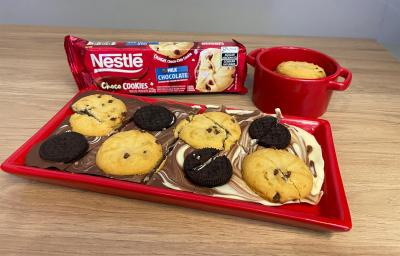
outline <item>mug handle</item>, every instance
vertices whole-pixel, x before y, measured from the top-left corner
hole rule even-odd
[[[257,55],[264,49],[260,48],[257,48],[259,49],[256,49],[252,51],[247,55],[246,59],[248,64],[249,64],[254,67],[255,65],[255,60]]]
[[[335,78],[335,79],[338,77],[343,77],[344,79],[344,81],[343,82],[333,81],[329,81],[329,83],[328,88],[332,90],[337,90],[342,91],[346,90],[349,86],[352,79],[352,73],[347,69],[343,67],[340,67],[339,75],[336,77]]]

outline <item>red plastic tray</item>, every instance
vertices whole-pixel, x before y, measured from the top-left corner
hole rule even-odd
[[[231,199],[219,198],[152,186],[107,178],[31,167],[24,165],[25,156],[34,144],[44,139],[56,129],[66,116],[72,113],[70,106],[74,99],[71,99],[56,115],[33,136],[11,155],[1,166],[4,171],[31,179],[72,187],[133,198],[172,204],[204,210],[273,222],[326,231],[349,231],[352,226],[350,213],[343,186],[337,161],[329,122],[321,119],[314,119],[295,117],[285,117],[282,121],[302,128],[314,135],[321,146],[325,165],[325,180],[323,186],[324,195],[318,205],[300,204],[291,204],[275,207]],[[154,102],[159,100],[151,98],[111,93],[123,97],[130,97],[149,102]],[[85,92],[81,91],[77,93],[75,97]],[[179,103],[174,101],[169,102]]]

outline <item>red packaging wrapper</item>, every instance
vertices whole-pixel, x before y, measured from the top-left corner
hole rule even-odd
[[[247,71],[246,60],[246,50],[244,46],[236,41],[228,42],[141,42],[89,41],[72,36],[66,36],[64,44],[69,64],[74,77],[80,90],[87,89],[98,89],[130,94],[187,94],[221,92],[230,93],[246,93],[247,89],[244,86]]]

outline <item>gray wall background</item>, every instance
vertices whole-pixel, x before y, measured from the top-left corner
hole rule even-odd
[[[7,24],[23,24],[112,28],[146,29],[191,32],[224,33],[257,34],[316,36],[372,38],[385,43],[400,44],[400,0],[246,0],[189,0],[185,1],[173,0],[113,0],[0,0],[0,23]]]

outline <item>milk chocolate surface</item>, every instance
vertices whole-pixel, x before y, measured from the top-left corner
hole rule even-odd
[[[120,131],[126,131],[138,128],[132,120],[133,115],[137,109],[149,103],[136,99],[113,96],[123,100],[127,107],[126,119],[120,128],[107,136],[97,137],[87,137],[89,144],[89,149],[86,155],[73,163],[58,163],[46,161],[40,158],[38,151],[42,142],[33,146],[26,158],[26,165],[42,168],[50,168],[64,171],[105,177],[133,182],[142,183],[147,185],[195,193],[217,197],[234,199],[267,205],[276,206],[282,204],[270,202],[260,197],[250,189],[242,178],[241,171],[241,163],[245,156],[260,148],[256,140],[251,139],[248,133],[249,126],[253,121],[266,115],[260,111],[228,110],[221,106],[208,106],[206,111],[221,111],[233,116],[239,124],[241,129],[241,137],[232,147],[229,151],[220,153],[226,155],[231,162],[233,169],[233,175],[230,181],[225,185],[212,188],[201,187],[193,184],[187,180],[183,171],[184,158],[195,149],[183,141],[174,137],[173,130],[178,123],[190,115],[202,112],[200,106],[191,107],[183,105],[159,101],[154,103],[165,107],[172,111],[176,117],[176,122],[170,127],[161,131],[149,132],[155,136],[158,143],[162,145],[163,151],[165,157],[157,168],[145,175],[115,176],[104,173],[96,166],[96,155],[101,145],[109,136]],[[291,141],[286,150],[296,155],[306,163],[313,175],[313,187],[310,195],[305,199],[285,203],[295,203],[304,202],[312,204],[317,204],[323,194],[322,187],[324,179],[324,163],[320,146],[313,136],[300,128],[290,125],[284,124],[289,130],[291,134]],[[51,135],[71,131],[68,115],[57,129]],[[88,92],[75,100],[94,93]]]
[[[71,163],[53,162],[42,159],[39,155],[39,149],[41,145],[47,138],[33,146],[27,155],[25,161],[25,165],[47,169],[57,169],[63,171],[100,176],[141,183],[149,176],[154,172],[145,175],[115,176],[102,172],[96,165],[96,154],[103,142],[112,135],[120,131],[125,131],[135,129],[139,129],[132,120],[133,114],[142,106],[148,105],[149,103],[133,98],[117,97],[119,96],[112,95],[112,96],[121,100],[125,103],[127,110],[126,118],[121,127],[120,127],[107,136],[95,137],[86,137],[89,144],[89,148],[85,156],[78,160]],[[176,117],[176,121],[174,125],[162,131],[152,132],[148,132],[155,136],[158,143],[162,145],[164,156],[170,151],[176,140],[173,135],[173,130],[177,123],[189,115],[198,113],[202,109],[198,106],[191,107],[180,104],[174,104],[167,102],[159,101],[155,104],[166,107],[174,113]],[[69,116],[67,116],[60,126],[49,136],[71,131],[71,128],[69,124]],[[92,94],[96,94],[96,92],[88,92],[77,97],[71,105],[81,98]]]
[[[241,128],[242,133],[238,142],[225,154],[232,163],[233,171],[233,175],[230,181],[226,184],[222,186],[212,188],[198,187],[186,179],[183,170],[183,163],[186,156],[195,150],[180,139],[174,148],[168,156],[164,165],[158,172],[153,175],[147,184],[162,187],[166,187],[172,189],[197,193],[211,196],[241,200],[274,206],[282,204],[270,202],[262,198],[252,191],[242,178],[241,171],[241,164],[245,156],[255,151],[260,147],[255,140],[251,139],[248,133],[248,129],[252,121],[253,121],[266,115],[258,111],[230,110],[219,107],[215,108],[211,107],[206,111],[223,111],[235,117]],[[313,187],[311,195],[307,198],[300,201],[313,204],[318,203],[323,193],[321,189],[324,177],[324,162],[322,157],[321,148],[313,136],[300,128],[285,124],[292,136],[290,145],[285,149],[301,158],[310,169],[313,175]],[[285,203],[298,203],[299,201],[290,201]]]

